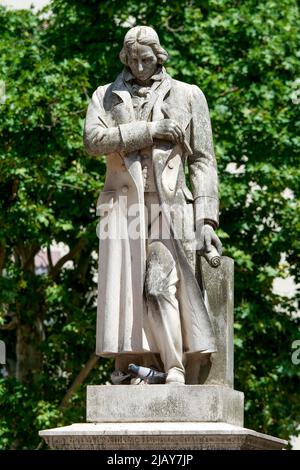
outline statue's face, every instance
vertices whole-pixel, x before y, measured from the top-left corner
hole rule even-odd
[[[142,45],[136,42],[130,49],[128,53],[128,65],[130,68],[132,73],[137,79],[141,81],[145,81],[151,77],[156,72],[157,68],[157,58],[153,51],[151,47],[146,45]]]

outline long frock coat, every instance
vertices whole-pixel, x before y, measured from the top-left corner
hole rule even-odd
[[[144,207],[144,192],[142,168],[143,149],[150,149],[156,186],[163,213],[170,222],[170,232],[176,253],[180,278],[178,292],[182,330],[184,353],[207,352],[216,352],[215,337],[209,313],[195,275],[193,249],[191,243],[195,221],[204,220],[218,227],[218,181],[209,113],[205,97],[198,87],[172,79],[163,69],[162,79],[151,94],[140,119],[136,119],[131,95],[125,80],[126,69],[121,73],[113,83],[98,87],[93,95],[87,111],[84,134],[85,148],[90,155],[107,155],[107,170],[105,184],[97,203],[100,216],[114,236],[100,236],[97,329],[96,354],[103,356],[114,356],[121,353],[156,353],[154,343],[147,329],[147,306],[145,301],[144,286],[146,263],[146,239],[144,213],[143,209],[131,214],[131,207]],[[165,140],[153,140],[147,122],[160,120],[164,118],[174,119],[185,133],[185,145],[171,143]],[[183,216],[175,218],[170,214],[174,207],[181,208]],[[192,192],[187,187],[185,177],[187,165]],[[132,224],[138,225],[137,235],[132,237]],[[176,219],[181,220],[180,227],[176,227]],[[181,237],[175,234],[181,230]]]

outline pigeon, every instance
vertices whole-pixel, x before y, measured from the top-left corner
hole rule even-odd
[[[133,375],[142,379],[147,383],[150,384],[161,384],[165,383],[167,375],[166,373],[160,372],[150,368],[144,367],[134,364],[129,364],[128,369]]]

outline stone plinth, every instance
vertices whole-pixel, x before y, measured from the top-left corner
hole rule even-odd
[[[241,427],[223,423],[206,423],[174,422],[170,423],[154,422],[150,423],[92,423],[74,424],[70,426],[42,431],[38,434],[43,437],[50,448],[62,450],[164,450],[272,450],[280,450],[287,445],[286,441],[276,438]]]
[[[285,441],[243,428],[243,394],[225,386],[171,385],[89,386],[87,392],[87,418],[90,422],[41,431],[40,436],[44,438],[50,448],[55,449],[137,450],[166,450],[237,449],[261,449],[280,450],[287,444]]]
[[[153,385],[87,386],[87,422],[94,422],[210,422],[224,422],[239,426],[243,426],[244,404],[244,394],[228,387],[207,385],[176,385]]]

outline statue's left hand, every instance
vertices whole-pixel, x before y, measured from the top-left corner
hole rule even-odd
[[[217,250],[220,255],[222,254],[222,244],[219,238],[216,234],[212,226],[208,224],[204,224],[201,229],[200,236],[200,243],[201,249],[199,250],[205,252],[209,252],[212,250],[212,246],[214,246]]]

